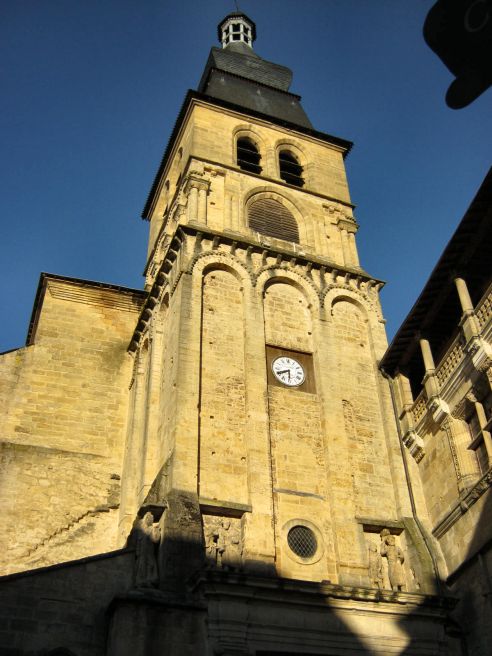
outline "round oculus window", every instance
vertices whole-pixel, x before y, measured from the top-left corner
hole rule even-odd
[[[313,558],[317,551],[318,545],[315,533],[306,526],[298,525],[290,529],[287,536],[287,541],[290,548],[299,558],[308,559]]]

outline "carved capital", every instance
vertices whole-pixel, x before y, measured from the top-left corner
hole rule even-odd
[[[410,429],[403,435],[402,440],[405,446],[409,449],[410,453],[417,463],[421,461],[425,454],[423,438],[422,440],[421,436],[414,429]]]
[[[466,395],[456,404],[451,413],[451,416],[455,419],[461,420],[465,420],[466,417],[469,412],[469,401]]]
[[[450,413],[449,407],[447,403],[438,395],[433,395],[427,403],[427,407],[431,414],[436,424],[440,424]]]
[[[482,361],[477,368],[478,371],[485,374],[489,376],[489,379],[491,375],[492,377],[492,357],[490,357],[486,356]]]
[[[489,370],[492,362],[492,347],[487,342],[480,338],[476,338],[473,345],[473,351],[470,351],[470,353],[475,370],[482,371],[484,368],[486,373]],[[468,343],[466,347],[468,350]]]
[[[210,185],[209,181],[203,177],[203,173],[196,171],[191,171],[187,178],[185,182],[184,189],[186,195],[188,195],[191,189],[204,190],[208,192]]]
[[[337,227],[341,230],[345,230],[350,233],[356,233],[358,228],[357,224],[353,218],[349,216],[340,213],[336,221]]]

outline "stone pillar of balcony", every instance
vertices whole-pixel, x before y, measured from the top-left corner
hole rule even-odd
[[[469,449],[470,441],[470,434],[468,426],[459,413],[452,412],[454,416],[449,416],[442,425],[445,430],[447,435],[450,449],[456,473],[459,492],[464,493],[476,483],[478,471],[476,459],[474,453]]]
[[[466,282],[463,278],[456,277],[455,282],[462,310],[460,325],[465,341],[465,350],[471,357],[475,368],[479,370],[483,369],[484,363],[492,361],[492,348],[486,341],[482,339],[480,328]]]
[[[440,424],[445,417],[449,414],[449,408],[446,402],[441,398],[440,394],[439,383],[436,374],[434,361],[429,341],[426,339],[420,339],[420,344],[425,370],[425,375],[423,381],[424,386],[428,401],[427,406],[432,415],[435,422]]]
[[[411,454],[418,462],[424,456],[424,444],[422,439],[416,430],[413,412],[414,401],[410,385],[409,379],[399,371],[395,378],[396,397],[398,409],[398,417],[402,430],[402,440],[405,445],[409,449]]]
[[[490,430],[488,430],[488,420],[483,405],[478,401],[474,398],[475,411],[478,419],[488,458],[489,467],[492,466],[492,440]]]

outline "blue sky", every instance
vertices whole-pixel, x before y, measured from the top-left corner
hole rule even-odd
[[[23,346],[40,271],[142,288],[148,225],[139,217],[186,90],[197,86],[211,45],[216,45],[216,25],[234,6],[233,0],[26,0],[14,2],[0,1],[0,217],[2,232],[0,251],[0,351]],[[293,91],[302,95],[304,107],[316,129],[354,141],[355,147],[346,162],[352,197],[360,226],[358,242],[362,266],[373,275],[388,281],[382,299],[390,339],[410,308],[491,164],[492,142],[492,89],[463,111],[448,110],[443,98],[452,76],[426,46],[421,35],[423,22],[432,0],[243,0],[239,6],[257,23],[258,37],[254,50],[264,58],[289,66],[294,72]]]

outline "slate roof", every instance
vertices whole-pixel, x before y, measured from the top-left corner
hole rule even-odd
[[[243,78],[269,86],[284,91],[288,91],[292,80],[292,71],[287,67],[267,61],[258,56],[249,46],[243,43],[233,43],[224,48],[212,47],[198,89],[200,91],[205,92],[204,86],[211,69],[217,69],[237,75]]]

